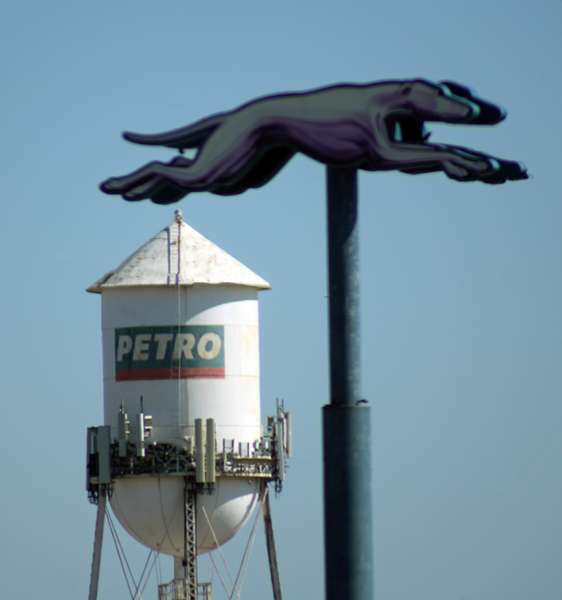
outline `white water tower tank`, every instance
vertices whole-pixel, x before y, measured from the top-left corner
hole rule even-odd
[[[188,448],[194,441],[196,419],[214,419],[216,424],[216,446],[220,450],[233,441],[236,447],[250,449],[262,436],[260,397],[258,291],[271,288],[267,282],[184,223],[179,210],[174,221],[113,270],[87,289],[102,296],[103,367],[104,375],[104,423],[111,426],[111,440],[119,439],[118,416],[122,405],[130,416],[142,413],[152,417],[152,431],[146,442]],[[110,505],[125,529],[147,547],[182,558],[184,552],[183,477],[143,476],[116,479]],[[260,478],[249,476],[233,478],[217,477],[214,493],[197,495],[197,553],[207,552],[231,538],[245,524],[257,502]],[[213,531],[208,527],[207,518],[211,521]]]

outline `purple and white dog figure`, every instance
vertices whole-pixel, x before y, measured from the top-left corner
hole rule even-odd
[[[521,163],[499,159],[463,147],[429,143],[424,126],[425,121],[482,125],[494,125],[506,117],[502,109],[477,97],[470,89],[452,82],[432,83],[423,79],[357,84],[341,84],[305,92],[274,95],[256,99],[232,111],[214,115],[182,128],[161,134],[147,135],[124,133],[125,139],[140,144],[159,145],[180,149],[199,149],[193,160],[181,155],[167,163],[151,162],[131,174],[106,180],[100,187],[107,194],[118,194],[131,201],[149,199],[158,204],[172,204],[191,192],[206,191],[222,195],[234,195],[264,185],[274,177],[297,152],[329,165],[353,167],[370,171],[397,170],[413,174],[441,171],[456,181],[480,181],[493,184],[527,178],[526,169]]]

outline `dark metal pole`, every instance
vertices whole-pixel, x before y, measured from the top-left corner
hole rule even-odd
[[[324,495],[325,568],[326,600],[373,600],[371,499],[370,486],[370,408],[360,401],[359,267],[358,262],[357,173],[355,169],[327,166],[327,198],[330,354],[331,403],[323,408]]]

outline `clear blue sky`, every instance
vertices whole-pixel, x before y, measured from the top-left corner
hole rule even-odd
[[[535,179],[498,186],[454,183],[441,175],[362,174],[360,179],[363,367],[363,395],[372,402],[375,575],[377,600],[559,600],[562,596],[562,367],[561,260],[562,0],[463,2],[288,0],[284,2],[166,0],[5,2],[0,10],[2,217],[2,433],[0,437],[0,585],[2,597],[87,598],[95,515],[84,490],[85,431],[103,420],[100,301],[84,289],[170,222],[177,207],[189,224],[269,281],[274,289],[261,294],[262,414],[272,413],[276,397],[284,398],[294,417],[295,453],[284,490],[273,506],[284,595],[288,600],[322,597],[322,536],[320,408],[328,400],[324,187],[323,167],[299,156],[269,186],[232,199],[195,194],[173,207],[129,203],[101,194],[96,185],[105,178],[129,172],[149,160],[170,157],[167,150],[134,147],[120,138],[121,131],[155,132],[174,128],[267,93],[305,89],[338,82],[414,77],[458,80],[508,109],[508,120],[493,128],[433,127],[434,137],[525,162]],[[271,598],[261,530],[242,594],[245,600]],[[100,600],[129,596],[108,534],[103,556]],[[137,576],[148,552],[132,540],[124,542]],[[241,554],[250,528],[224,548],[233,569]],[[157,598],[154,577],[144,598]],[[201,561],[201,576],[208,574],[207,558]],[[215,575],[217,600],[224,598]]]

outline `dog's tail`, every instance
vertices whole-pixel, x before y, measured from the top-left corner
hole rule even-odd
[[[226,115],[220,114],[202,120],[190,125],[177,129],[157,134],[140,134],[129,132],[124,132],[123,137],[127,140],[136,143],[146,145],[158,145],[180,149],[197,148],[201,147],[214,130],[222,124]]]

